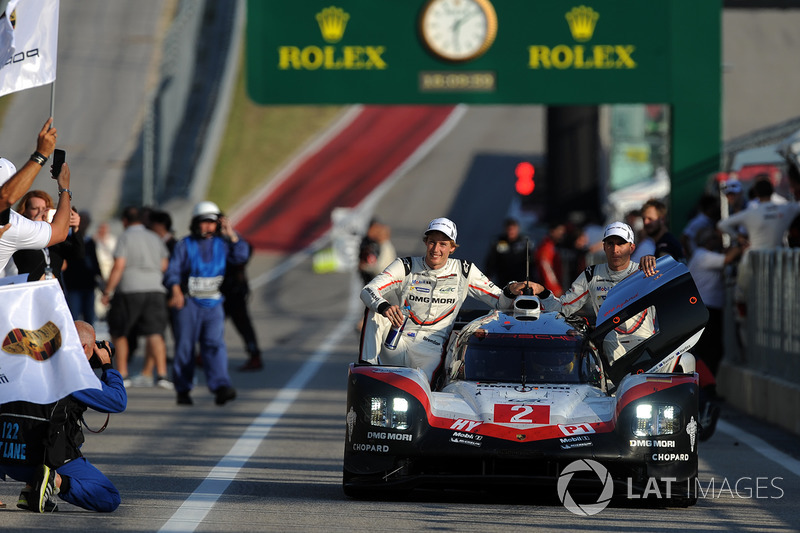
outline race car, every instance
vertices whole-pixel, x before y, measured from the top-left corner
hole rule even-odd
[[[614,497],[661,499],[665,505],[689,506],[695,503],[698,462],[698,379],[690,350],[702,333],[708,314],[686,267],[667,256],[657,261],[658,274],[649,278],[637,272],[610,290],[592,328],[584,317],[566,318],[558,312],[544,312],[537,296],[519,296],[512,312],[493,311],[464,325],[452,334],[444,358],[442,376],[431,385],[419,369],[354,363],[349,366],[343,480],[343,490],[350,497],[371,497],[421,488],[531,485],[554,488],[566,474],[571,487],[584,486],[595,491],[603,471],[612,483],[600,483],[606,496],[612,488]],[[611,363],[603,352],[604,340],[618,325],[645,311],[655,313],[656,332]]]

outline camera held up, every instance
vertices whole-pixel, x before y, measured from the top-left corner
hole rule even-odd
[[[96,346],[107,351],[110,359],[114,359],[113,358],[115,354],[115,349],[114,344],[110,341],[96,341]],[[92,368],[102,368],[102,363],[99,357],[95,354],[93,354],[89,361]]]

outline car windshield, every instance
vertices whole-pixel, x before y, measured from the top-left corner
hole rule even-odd
[[[464,354],[464,379],[471,381],[483,381],[523,383],[582,383],[580,364],[585,342],[582,337],[562,334],[557,335],[541,334],[529,335],[488,333],[484,335],[472,335]]]

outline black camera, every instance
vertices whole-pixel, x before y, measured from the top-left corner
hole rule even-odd
[[[96,341],[96,346],[107,351],[111,360],[115,354],[115,349],[114,344],[110,341]],[[95,354],[93,354],[89,361],[92,368],[102,368],[102,362],[99,357]]]

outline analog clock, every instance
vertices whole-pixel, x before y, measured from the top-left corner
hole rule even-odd
[[[429,0],[422,11],[420,19],[420,31],[422,39],[428,49],[437,57],[453,62],[465,62],[479,57],[489,49],[495,39],[497,31],[497,18],[493,5],[487,0]]]

